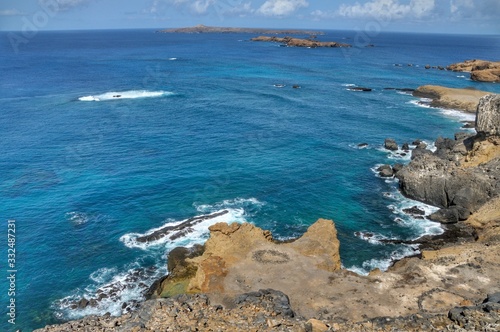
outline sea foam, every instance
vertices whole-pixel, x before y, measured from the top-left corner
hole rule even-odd
[[[163,91],[134,90],[127,91],[117,92],[113,91],[97,95],[92,95],[80,97],[77,99],[80,101],[105,101],[110,100],[129,99],[146,98],[159,97],[173,95],[173,92]]]

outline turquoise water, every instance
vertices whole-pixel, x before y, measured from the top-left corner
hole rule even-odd
[[[379,244],[377,238],[415,238],[427,233],[440,233],[440,226],[402,214],[401,208],[417,204],[398,195],[396,182],[379,179],[371,169],[382,163],[407,162],[408,158],[389,153],[381,147],[386,136],[401,143],[419,138],[431,142],[439,135],[450,136],[461,128],[459,113],[418,106],[413,96],[385,88],[413,88],[425,84],[439,84],[454,87],[471,87],[500,92],[500,85],[471,82],[461,73],[424,69],[425,64],[444,65],[471,58],[491,58],[500,52],[499,36],[453,36],[383,33],[373,38],[374,48],[332,49],[283,48],[271,43],[250,43],[251,34],[206,34],[194,35],[160,34],[148,29],[126,31],[40,32],[15,54],[2,34],[0,93],[0,212],[3,234],[7,233],[7,218],[16,220],[16,326],[10,324],[2,313],[1,330],[30,329],[91,313],[122,313],[122,303],[141,299],[141,292],[165,271],[165,255],[172,247],[204,242],[209,224],[219,221],[247,221],[272,231],[277,238],[300,236],[317,218],[335,219],[339,233],[343,266],[364,273],[375,267],[387,267],[391,260],[415,252],[410,247]],[[186,237],[141,246],[133,239],[160,226],[228,208],[229,214],[201,225]],[[85,310],[70,309],[68,302],[95,296],[98,289],[114,288],[115,297]],[[322,39],[352,42],[357,32],[329,31]],[[2,273],[7,277],[7,237],[2,235]],[[6,278],[1,278],[0,288],[2,308],[9,301]],[[371,93],[348,91],[351,84],[373,88]],[[376,236],[368,242],[354,232],[370,232]],[[367,148],[359,149],[358,143],[369,143]]]

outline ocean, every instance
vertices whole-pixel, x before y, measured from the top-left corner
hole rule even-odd
[[[456,111],[425,107],[407,92],[385,88],[414,88],[426,84],[474,88],[500,92],[500,85],[472,82],[467,74],[424,68],[426,64],[442,66],[472,58],[489,59],[500,53],[500,36],[379,33],[364,41],[356,31],[328,31],[317,39],[354,43],[354,48],[286,48],[273,43],[250,42],[251,34],[167,34],[144,30],[39,32],[15,51],[9,42],[9,32],[0,33],[0,200],[2,277],[0,283],[1,331],[28,330],[90,314],[121,314],[143,299],[143,292],[155,279],[166,273],[166,253],[176,246],[190,246],[207,240],[209,225],[221,221],[249,222],[272,231],[276,238],[287,239],[299,236],[318,218],[333,219],[339,232],[343,267],[364,274],[377,267],[385,270],[394,260],[417,252],[413,246],[381,244],[380,239],[412,239],[442,232],[441,225],[409,216],[401,210],[416,205],[430,213],[436,208],[406,199],[397,191],[397,181],[379,178],[374,170],[379,164],[408,163],[409,155],[383,149],[384,138],[393,137],[400,144],[421,139],[431,144],[438,136],[452,137],[463,125],[462,121],[475,118]],[[187,236],[145,244],[134,240],[138,237],[164,225],[223,210],[229,213],[200,223]],[[8,220],[15,224],[15,295],[9,295],[8,238]],[[8,323],[10,299],[15,299],[16,325]],[[372,88],[369,93],[349,90],[352,86]],[[80,299],[99,300],[85,306]]]

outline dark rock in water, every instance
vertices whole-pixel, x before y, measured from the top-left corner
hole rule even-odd
[[[398,150],[398,146],[395,140],[390,138],[386,138],[384,142],[384,147],[389,150],[394,151]]]
[[[359,143],[357,146],[361,148],[367,147],[368,145],[368,143]]]
[[[89,305],[89,301],[85,298],[82,298],[77,304],[77,305],[79,309],[83,309],[87,307]]]
[[[373,90],[371,88],[361,87],[349,87],[348,90],[352,91],[356,91],[369,92]]]
[[[442,66],[438,66],[438,68],[437,66],[438,70],[444,70],[446,69]]]
[[[418,139],[414,140],[412,143],[412,145],[417,146],[421,143],[422,143],[422,140]]]
[[[173,226],[166,226],[148,235],[142,236],[137,238],[136,241],[141,243],[155,241],[169,235],[172,240],[178,237],[186,234],[193,231],[192,226],[193,226],[206,220],[215,218],[223,215],[229,212],[225,210],[212,214],[194,217],[188,219],[180,224]]]
[[[396,173],[400,171],[402,168],[403,170],[404,165],[400,163],[397,163],[393,165],[392,169],[394,173]]]
[[[464,121],[466,122],[462,122],[465,124],[461,127],[465,129],[470,129],[475,128],[475,122],[468,121]]]
[[[293,85],[292,88],[297,89],[301,88],[301,86],[299,85]]]
[[[428,63],[426,66],[425,64],[425,69],[430,69],[431,67]]]
[[[376,170],[378,171],[380,176],[385,177],[392,177],[394,174],[391,166],[389,165],[382,165]]]
[[[402,145],[402,150],[403,150],[407,152],[410,150],[409,144],[406,142]]]
[[[387,87],[383,89],[386,90],[393,90],[403,92],[412,92],[416,90],[412,88],[399,88]]]
[[[403,213],[404,212],[411,215],[425,215],[425,211],[422,210],[416,206],[412,206],[414,207],[408,208],[403,209]]]

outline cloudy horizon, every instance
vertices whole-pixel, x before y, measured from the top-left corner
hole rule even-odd
[[[448,33],[500,34],[500,1],[496,0],[348,0],[330,1],[298,0],[149,0],[145,1],[131,0],[126,2],[115,0],[5,0],[0,6],[0,30],[26,30],[34,27],[39,30],[117,29],[132,28],[160,28],[179,27],[196,25],[281,28],[336,29],[351,30],[366,29],[372,27],[386,31]]]

